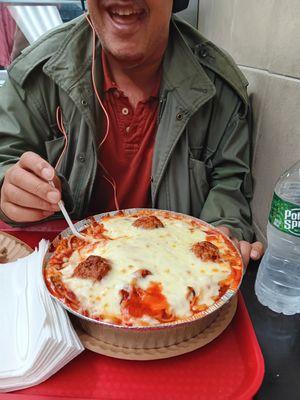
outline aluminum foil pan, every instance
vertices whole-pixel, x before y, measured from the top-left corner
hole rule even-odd
[[[135,349],[147,349],[164,347],[173,345],[196,336],[211,324],[217,317],[223,306],[233,299],[237,292],[241,283],[241,281],[236,289],[228,289],[226,293],[217,301],[206,310],[185,319],[167,323],[159,324],[152,326],[123,326],[104,321],[98,321],[80,314],[69,307],[50,293],[50,295],[64,307],[69,312],[74,315],[83,330],[93,337],[107,343],[117,346]],[[142,210],[153,211],[165,211],[174,215],[181,215],[190,220],[194,220],[202,223],[211,229],[216,229],[215,227],[199,219],[183,214],[167,210],[163,210],[136,208],[134,209],[121,210],[126,215],[130,215]],[[73,233],[69,228],[61,232],[52,242],[55,247],[62,238],[67,237]],[[91,224],[90,218],[79,221],[75,225],[78,231],[85,229]],[[99,222],[103,216],[114,215],[120,211],[114,211],[95,215],[92,218]],[[45,256],[44,263],[44,268],[52,254],[49,249]],[[236,248],[235,244],[232,242],[233,246]]]

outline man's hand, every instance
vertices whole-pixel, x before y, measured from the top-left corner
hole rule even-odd
[[[236,245],[240,251],[244,264],[245,268],[247,267],[250,260],[250,258],[254,260],[257,260],[261,258],[264,252],[264,248],[262,243],[257,241],[258,242],[250,243],[246,241],[239,241],[233,237],[232,238],[231,232],[229,228],[224,226],[221,226],[217,228],[223,233],[231,238],[231,239]]]
[[[61,189],[59,179],[55,176],[55,172],[52,166],[44,160],[38,155],[32,152],[26,152],[21,157],[18,163],[11,167],[6,173],[1,190],[1,209],[6,216],[13,221],[18,222],[35,222],[46,218],[60,210],[57,204],[61,198]],[[56,187],[55,189],[47,182],[53,180]]]

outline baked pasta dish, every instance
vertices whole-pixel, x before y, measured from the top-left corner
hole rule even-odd
[[[71,309],[87,317],[97,320],[125,326],[149,326],[183,320],[204,311],[222,297],[228,289],[237,289],[242,276],[242,263],[240,255],[230,240],[217,230],[200,221],[181,214],[157,210],[139,210],[132,213],[120,212],[103,216],[99,222],[92,218],[88,227],[81,231],[90,240],[84,241],[72,235],[59,240],[44,268],[44,277],[49,291]]]

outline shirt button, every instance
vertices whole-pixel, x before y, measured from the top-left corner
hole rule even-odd
[[[122,114],[124,115],[128,115],[129,113],[129,112],[128,108],[124,107],[122,110]]]
[[[82,99],[81,102],[82,105],[85,106],[87,105],[87,101],[84,99]]]
[[[127,126],[125,130],[127,134],[128,132],[129,134],[130,128],[130,126]]]

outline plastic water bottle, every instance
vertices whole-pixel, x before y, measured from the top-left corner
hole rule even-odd
[[[267,233],[268,247],[259,267],[255,285],[255,292],[260,302],[274,311],[289,315],[300,313],[300,161],[299,161],[280,177],[275,187],[269,218]]]

